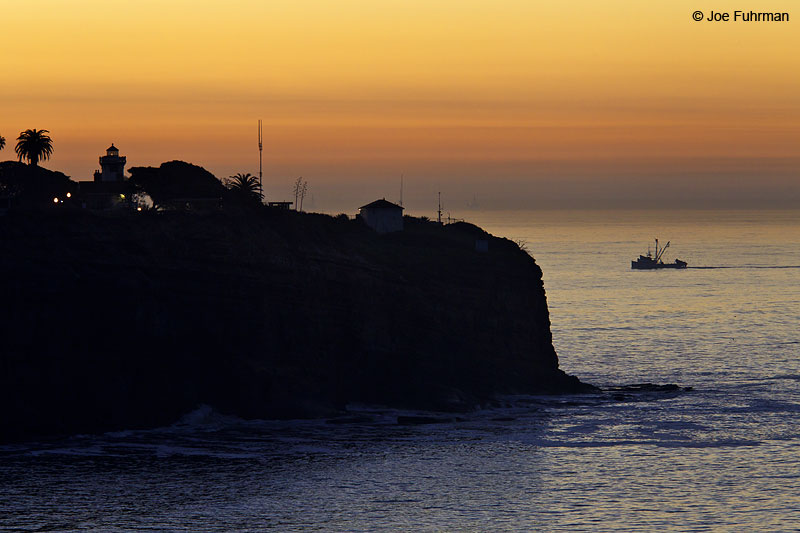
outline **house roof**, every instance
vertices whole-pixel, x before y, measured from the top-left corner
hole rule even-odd
[[[112,144],[108,149],[107,147],[107,151],[112,151],[110,150],[118,151],[118,149],[114,146],[113,142]]]
[[[405,209],[401,206],[385,200],[385,199],[380,199],[360,207],[359,209],[363,209],[367,208],[372,209],[378,208],[379,209]]]

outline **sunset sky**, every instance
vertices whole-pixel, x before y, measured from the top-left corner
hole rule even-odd
[[[264,177],[268,199],[289,199],[292,180],[301,175],[309,182],[314,207],[327,210],[347,209],[383,196],[396,201],[404,174],[407,207],[420,212],[432,209],[438,189],[456,212],[476,197],[484,208],[687,206],[694,207],[793,207],[800,203],[800,3],[789,1],[759,2],[749,8],[789,12],[792,20],[783,23],[695,22],[691,13],[743,9],[731,2],[640,1],[428,0],[115,0],[28,0],[0,5],[0,134],[8,140],[0,160],[13,159],[14,138],[25,128],[48,128],[55,143],[54,157],[43,166],[64,171],[78,181],[90,178],[104,149],[113,141],[128,158],[128,167],[180,159],[202,165],[220,177],[258,170],[256,120],[264,119]]]

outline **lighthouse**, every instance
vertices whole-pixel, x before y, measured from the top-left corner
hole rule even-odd
[[[101,170],[94,172],[94,182],[119,182],[125,180],[124,169],[126,162],[126,156],[119,156],[119,150],[112,144],[107,150],[107,154],[99,158]]]

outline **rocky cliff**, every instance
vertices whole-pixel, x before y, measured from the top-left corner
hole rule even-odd
[[[353,401],[430,409],[469,409],[498,393],[525,392],[557,393],[585,390],[585,385],[560,371],[553,346],[541,271],[532,258],[510,241],[486,235],[480,228],[464,223],[445,226],[407,217],[404,232],[378,236],[355,220],[267,209],[255,212],[198,214],[178,213],[143,213],[100,215],[68,210],[0,216],[2,300],[0,307],[0,432],[8,438],[167,424],[202,403],[245,418],[325,416]],[[489,252],[476,252],[475,239],[489,239]]]

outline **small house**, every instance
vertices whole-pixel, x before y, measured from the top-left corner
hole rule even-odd
[[[375,231],[380,234],[403,230],[403,207],[385,200],[384,198],[365,205],[359,208],[359,214],[364,223]]]

